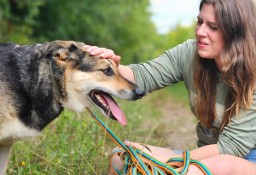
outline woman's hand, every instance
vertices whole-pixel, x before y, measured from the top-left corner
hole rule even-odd
[[[83,47],[85,51],[87,51],[90,55],[95,56],[100,56],[100,58],[106,59],[110,59],[114,61],[116,64],[118,68],[119,73],[124,77],[128,79],[130,81],[135,83],[134,73],[133,72],[129,66],[119,65],[120,63],[121,57],[113,52],[113,50],[105,48],[101,48],[96,46],[86,45],[83,46]]]
[[[128,146],[130,146],[134,148],[142,151],[146,153],[160,161],[165,163],[166,162],[172,157],[180,157],[174,153],[171,149],[159,147],[148,145],[144,145],[139,143],[127,141],[123,142]]]
[[[91,55],[96,56],[100,56],[100,57],[105,59],[109,59],[113,60],[118,66],[120,63],[121,56],[120,58],[120,56],[115,54],[113,50],[105,48],[101,48],[96,46],[85,45],[83,46],[87,52]]]

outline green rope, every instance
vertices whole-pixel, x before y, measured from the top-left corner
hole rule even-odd
[[[190,164],[197,166],[205,175],[213,175],[209,170],[204,164],[197,160],[191,159],[189,151],[187,150],[183,152],[183,158],[173,158],[169,159],[166,163],[161,162],[146,153],[139,150],[126,145],[116,136],[113,133],[99,118],[96,114],[92,112],[87,107],[87,109],[91,115],[98,123],[104,129],[114,142],[116,142],[120,148],[120,149],[114,151],[111,156],[115,155],[117,154],[124,163],[124,167],[122,171],[118,169],[113,165],[116,174],[121,175],[185,175],[187,172]]]

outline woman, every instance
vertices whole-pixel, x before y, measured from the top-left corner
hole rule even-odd
[[[189,40],[169,50],[154,60],[139,64],[134,64],[127,66],[119,65],[119,69],[123,76],[135,82],[148,93],[183,80],[189,93],[191,110],[199,120],[196,128],[198,137],[198,148],[191,151],[192,158],[202,161],[210,170],[215,175],[226,175],[230,174],[235,175],[251,175],[256,174],[256,140],[256,94],[255,90],[256,76],[256,12],[253,0],[202,0],[200,4],[199,13],[195,32],[196,36],[196,40]],[[150,154],[156,158],[164,162],[171,157],[181,156],[174,151],[164,148],[156,147],[147,145],[151,150]],[[93,55],[99,55],[103,58],[109,58],[119,63],[120,57],[111,50],[94,46],[86,46],[86,49]],[[203,173],[196,167],[191,165],[187,174],[192,175],[199,175]],[[149,153],[141,144],[132,142],[125,142],[130,145]],[[115,157],[113,164],[119,168],[123,168],[119,158]],[[110,175],[114,170],[110,169]]]

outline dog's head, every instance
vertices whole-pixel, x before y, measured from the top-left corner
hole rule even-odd
[[[137,87],[137,85],[127,80],[118,72],[116,64],[111,59],[102,59],[88,54],[83,47],[83,43],[71,41],[54,41],[47,46],[47,58],[50,60],[51,74],[54,80],[55,92],[56,96],[63,107],[77,111],[81,111],[86,107],[92,104],[96,105],[101,111],[103,113],[111,118],[119,121],[122,125],[126,125],[126,118],[123,112],[119,108],[112,96],[122,99],[129,100],[135,100],[141,98],[145,93]]]

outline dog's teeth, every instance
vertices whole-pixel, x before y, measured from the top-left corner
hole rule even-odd
[[[102,102],[102,99],[100,95],[95,95],[96,98],[101,102]]]
[[[95,96],[99,101],[100,102],[105,106],[106,106],[105,102],[101,97],[101,96],[97,94],[96,96],[95,94]]]

